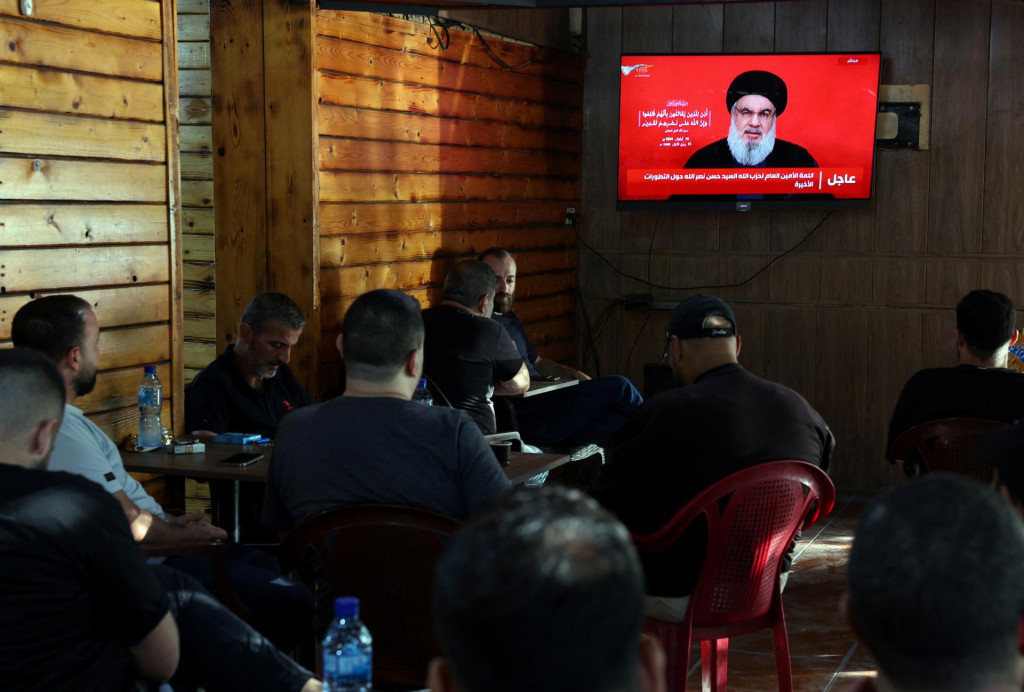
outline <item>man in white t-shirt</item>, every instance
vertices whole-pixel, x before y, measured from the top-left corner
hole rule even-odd
[[[92,391],[96,382],[100,358],[98,321],[88,302],[74,295],[56,295],[35,299],[21,308],[12,320],[12,336],[15,346],[33,348],[42,352],[56,364],[66,383],[65,415],[51,454],[49,470],[64,471],[82,476],[103,486],[121,504],[136,540],[144,543],[187,542],[227,538],[224,530],[206,523],[201,512],[175,517],[167,515],[163,509],[125,469],[117,447],[80,409],[71,404],[75,399]],[[229,571],[234,591],[253,614],[256,628],[282,648],[289,649],[308,628],[312,617],[312,596],[306,587],[281,575],[274,559],[265,553],[228,543]],[[213,588],[212,565],[208,557],[173,557],[164,564],[191,574],[209,588]]]

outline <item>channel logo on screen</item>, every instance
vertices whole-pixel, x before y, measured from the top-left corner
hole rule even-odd
[[[621,66],[620,68],[624,76],[629,76],[635,73],[635,76],[646,75],[648,71],[654,65],[648,64],[636,64],[638,65],[626,66]]]

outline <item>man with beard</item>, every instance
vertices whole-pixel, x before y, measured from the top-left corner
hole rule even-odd
[[[311,400],[293,375],[288,365],[292,349],[299,340],[304,324],[303,312],[287,295],[275,292],[265,292],[252,299],[242,314],[236,344],[229,345],[224,352],[195,377],[187,393],[185,409],[187,431],[221,433],[230,431],[254,433],[274,438],[281,418],[291,410],[311,404]]]
[[[701,148],[690,157],[684,168],[723,168],[756,167],[773,168],[818,167],[816,160],[802,147],[776,138],[776,122],[787,106],[788,94],[785,82],[775,74],[755,69],[738,75],[729,86],[726,97],[726,104],[732,116],[728,137]]]
[[[202,512],[176,517],[169,515],[125,469],[119,451],[111,439],[78,408],[71,404],[75,399],[91,392],[96,383],[100,354],[98,321],[88,302],[74,295],[54,295],[36,299],[23,306],[14,316],[11,329],[14,346],[37,349],[55,363],[65,382],[64,416],[54,444],[48,468],[52,471],[64,471],[84,477],[100,485],[119,502],[129,522],[133,536],[138,542],[151,543],[203,541],[227,538],[226,531],[204,521]],[[312,595],[306,587],[281,575],[275,560],[266,553],[228,543],[228,564],[232,585],[241,600],[253,612],[255,627],[282,648],[290,648],[309,625],[312,615]],[[171,557],[164,564],[191,574],[208,588],[214,588],[212,564],[208,557]]]
[[[539,356],[527,336],[518,316],[512,311],[516,282],[516,262],[508,250],[493,246],[478,257],[494,270],[496,278],[493,319],[503,326],[511,337],[524,361],[532,379],[549,379],[554,378],[579,380],[579,385],[546,393],[541,396],[511,399],[523,439],[533,444],[545,446],[574,446],[588,444],[607,446],[611,443],[611,433],[626,421],[629,415],[643,403],[641,395],[629,380],[621,376],[609,376],[592,379],[583,372]]]

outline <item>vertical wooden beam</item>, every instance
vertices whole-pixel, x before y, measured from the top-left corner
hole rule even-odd
[[[261,3],[257,0],[212,0],[210,14],[211,40],[210,44],[213,93],[214,201],[216,230],[216,306],[218,351],[235,340],[238,320],[245,305],[254,295],[267,289],[266,244],[266,163],[265,144],[263,19]]]
[[[170,299],[170,335],[172,408],[170,425],[171,431],[180,432],[184,423],[184,380],[183,376],[184,348],[181,230],[182,218],[180,202],[180,156],[178,112],[178,78],[176,2],[165,2],[161,4],[162,18],[162,35],[164,102],[165,106],[167,191],[169,283]]]
[[[316,86],[313,81],[316,70],[314,4],[294,5],[285,0],[264,0],[265,97],[266,147],[266,263],[269,288],[289,295],[300,307],[307,321],[301,340],[293,351],[291,367],[297,378],[314,399],[318,399],[320,304],[318,288],[319,262],[317,161],[316,156]]]

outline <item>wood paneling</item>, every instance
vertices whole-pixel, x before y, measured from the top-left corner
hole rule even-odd
[[[180,212],[175,25],[171,4],[137,0],[35,0],[32,16],[21,16],[18,0],[0,0],[0,164],[0,342],[10,339],[10,320],[19,308],[40,295],[74,292],[92,304],[101,325],[101,370],[95,391],[77,402],[117,442],[133,430],[137,419],[136,388],[143,364],[156,363],[168,397],[163,419],[168,427],[180,420],[181,328],[179,257]]]
[[[1024,5],[1006,0],[823,0],[819,2],[735,3],[673,7],[671,32],[661,22],[663,8],[595,8],[586,10],[588,56],[586,81],[581,236],[602,258],[584,249],[579,259],[580,288],[589,320],[603,323],[596,336],[580,331],[588,366],[599,361],[604,372],[621,372],[632,349],[626,374],[639,384],[644,358],[661,356],[656,331],[665,314],[604,309],[630,292],[651,292],[656,300],[677,300],[702,286],[733,303],[744,339],[740,360],[748,369],[799,390],[823,415],[839,439],[832,474],[840,489],[881,488],[900,480],[883,458],[889,415],[905,380],[918,368],[953,365],[953,307],[966,292],[980,287],[1003,291],[1020,306],[1024,301],[1024,203],[1013,187],[1013,169],[1024,154],[1022,139],[1013,135],[1013,115],[1023,107],[1019,84],[1024,59],[1017,37],[1024,35]],[[588,163],[614,161],[617,124],[616,48],[664,50],[667,36],[675,52],[774,52],[881,50],[883,84],[930,84],[933,96],[932,149],[924,151],[877,151],[873,208],[864,211],[725,212],[615,213],[615,167]],[[753,279],[769,261],[801,242],[820,222],[821,226],[793,252]],[[636,334],[655,343],[632,345]]]
[[[425,305],[435,304],[450,264],[498,244],[516,253],[520,280],[516,303],[529,333],[548,356],[564,358],[574,350],[576,240],[571,227],[564,226],[566,207],[578,207],[580,195],[583,60],[490,37],[486,41],[509,65],[535,60],[521,70],[501,70],[474,34],[451,27],[447,51],[423,41],[426,25],[365,13],[319,11],[316,18],[318,165],[319,208],[319,290],[323,308],[317,349],[321,367],[321,392],[336,388],[338,356],[332,344],[349,305],[361,292],[384,287],[406,291]]]

